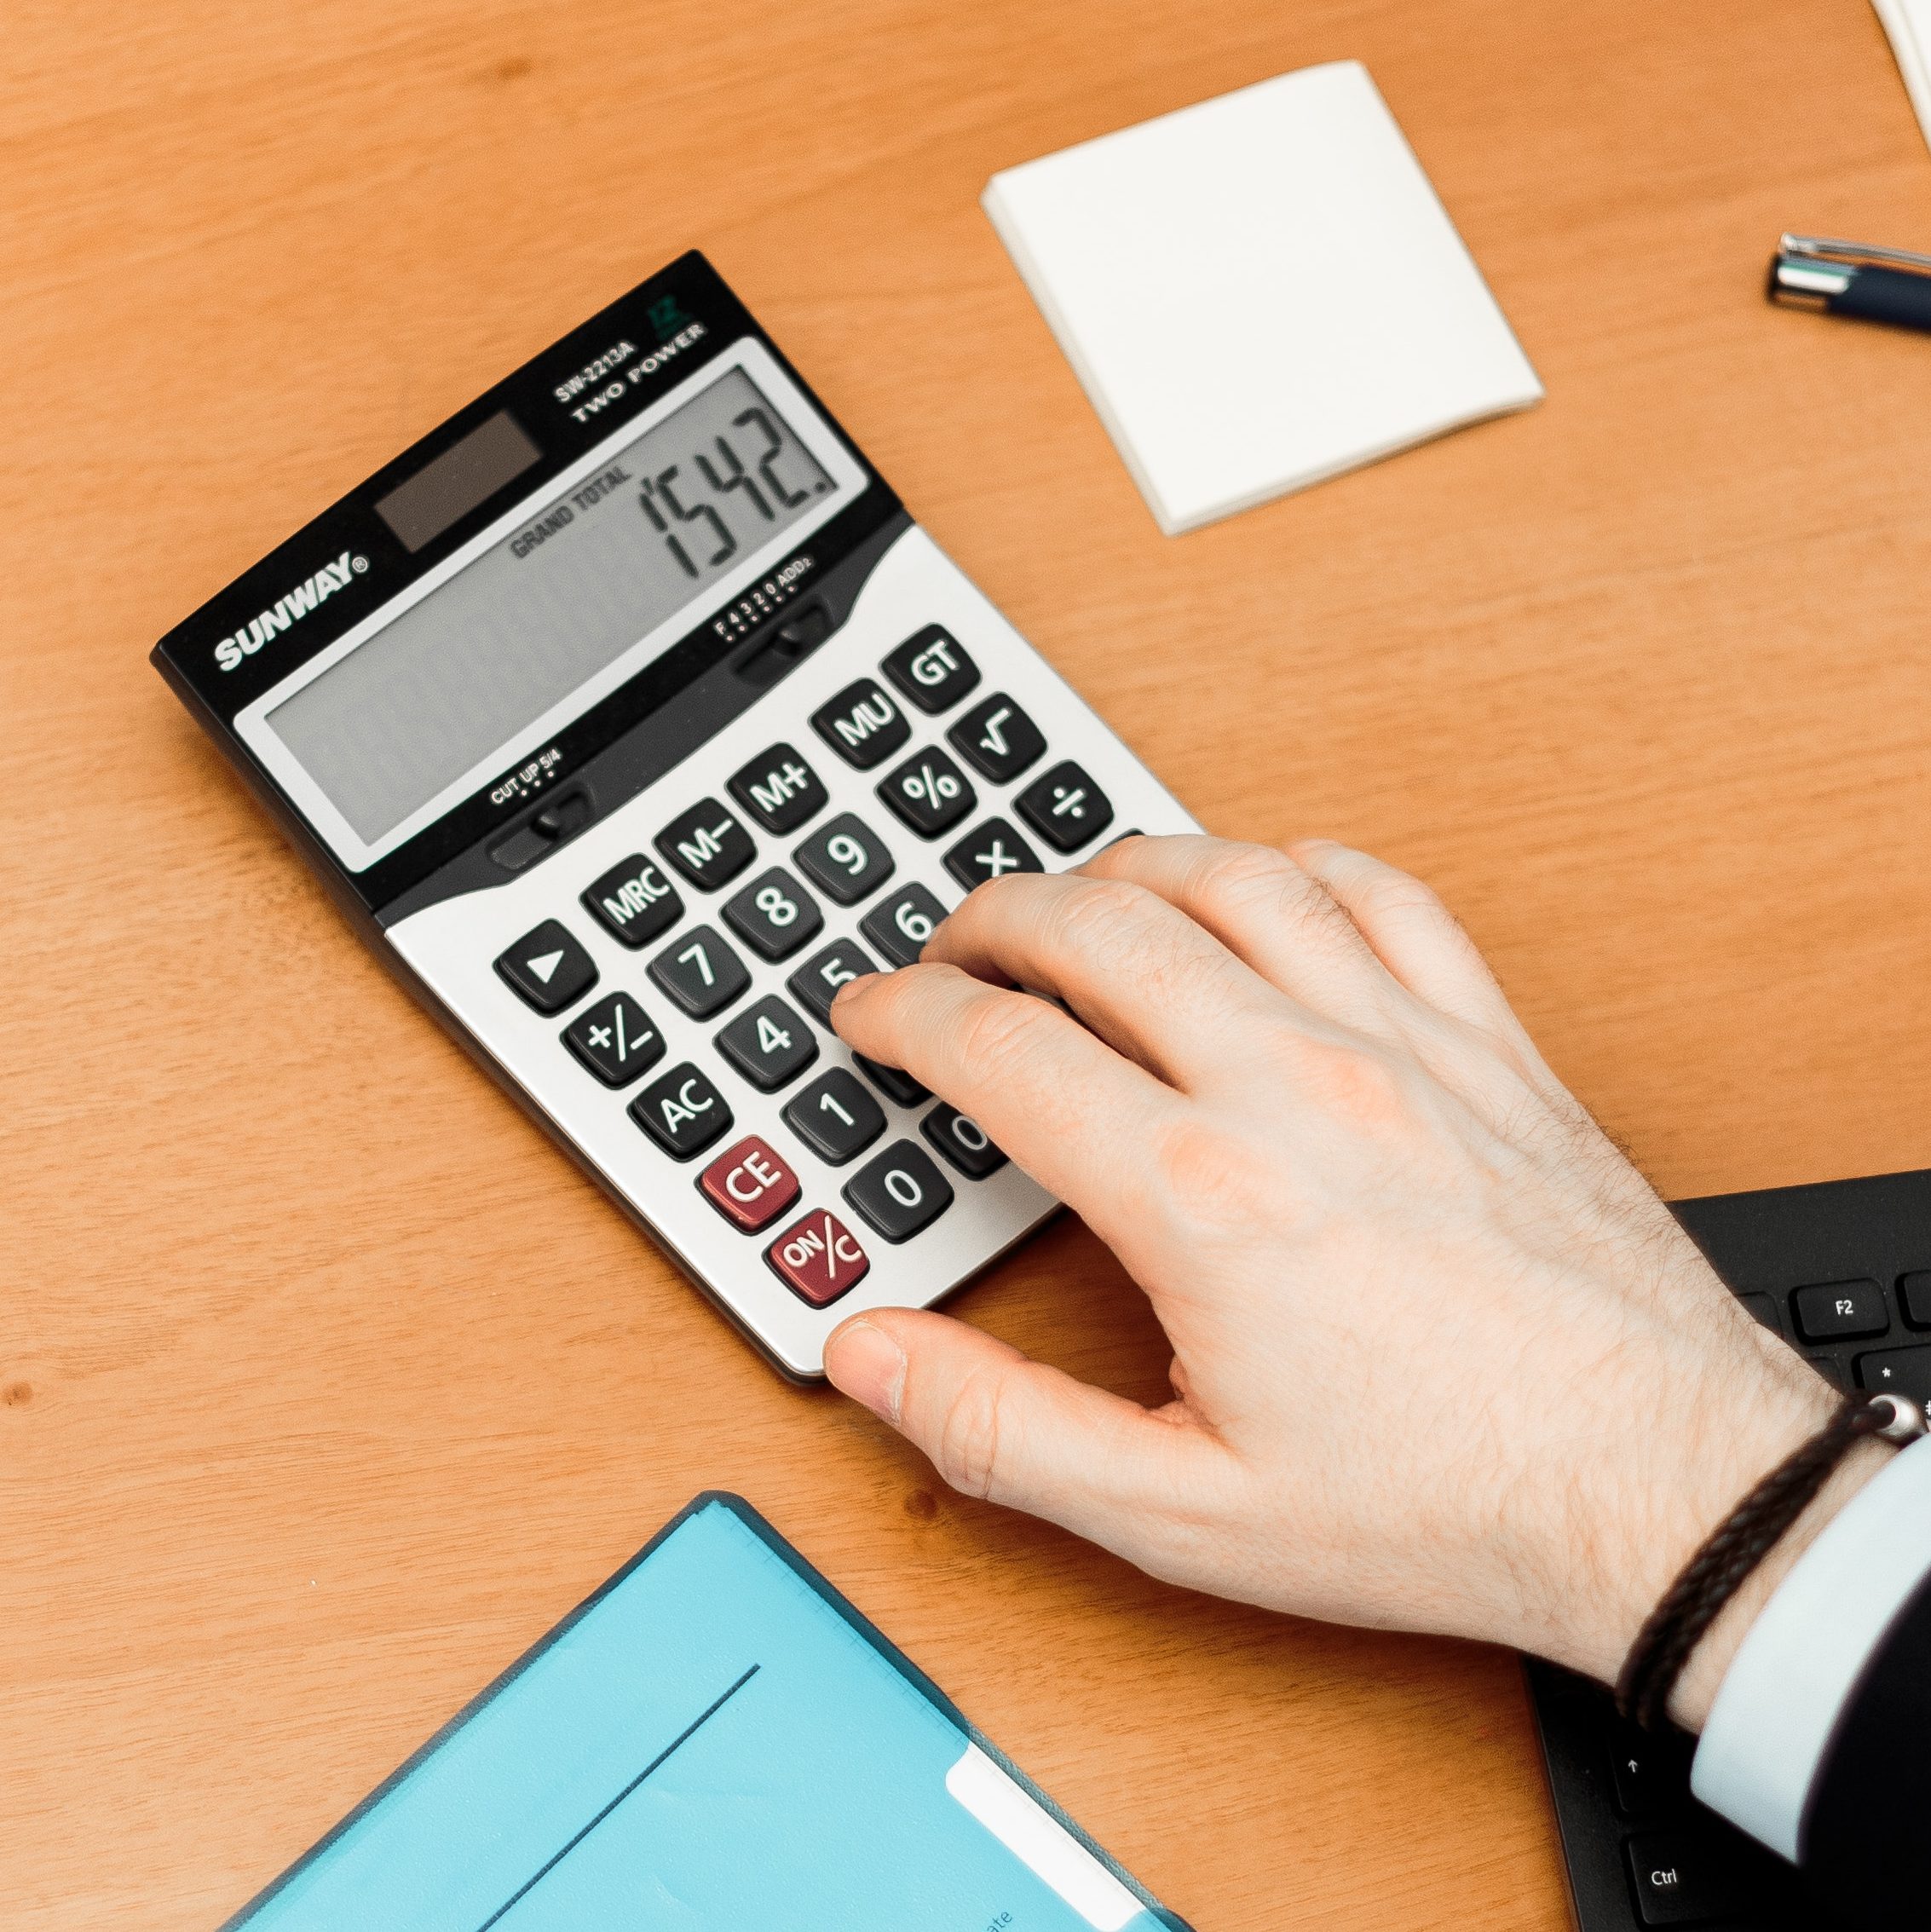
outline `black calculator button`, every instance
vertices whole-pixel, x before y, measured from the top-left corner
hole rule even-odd
[[[854,1053],[854,1062],[871,1081],[891,1099],[903,1106],[914,1106],[931,1097],[930,1091],[904,1070],[884,1065]]]
[[[1868,1391],[1895,1393],[1922,1405],[1931,1401],[1931,1346],[1922,1345],[1863,1353],[1856,1358],[1855,1370],[1859,1385]]]
[[[650,1023],[641,1006],[627,993],[614,992],[588,1008],[562,1035],[574,1057],[604,1084],[615,1088],[625,1086],[661,1060],[667,1050],[660,1032]]]
[[[561,1012],[595,984],[598,971],[587,952],[559,921],[549,919],[538,925],[493,962],[498,974],[531,1006],[544,1015]]]
[[[650,1084],[631,1104],[629,1111],[640,1127],[666,1152],[677,1161],[689,1161],[719,1139],[734,1123],[729,1108],[710,1080],[692,1064],[686,1061]]]
[[[723,919],[744,941],[767,960],[781,960],[796,952],[822,929],[822,915],[815,900],[784,869],[774,868],[755,879],[723,905]]]
[[[1038,872],[1043,869],[1038,856],[1007,821],[996,817],[985,822],[946,853],[944,862],[948,871],[968,891],[988,880],[1017,872]]]
[[[923,947],[946,915],[945,908],[923,884],[910,883],[879,903],[861,922],[861,931],[895,967],[908,966],[918,961]]]
[[[911,1140],[902,1140],[892,1145],[859,1169],[841,1191],[844,1198],[887,1242],[901,1243],[911,1238],[942,1214],[954,1200],[953,1191],[930,1156]]]
[[[830,1025],[830,1007],[839,987],[849,981],[879,971],[876,962],[852,941],[838,940],[819,950],[788,978],[786,983],[795,997],[827,1029]]]
[[[817,1039],[806,1022],[782,1000],[770,995],[746,1009],[718,1035],[715,1042],[722,1055],[752,1085],[765,1093],[776,1090],[806,1069],[819,1055]]]
[[[639,948],[668,931],[683,914],[683,903],[675,888],[653,861],[641,854],[634,854],[597,879],[581,896],[583,904],[612,936],[628,947]]]
[[[1006,1164],[1007,1157],[970,1117],[942,1103],[919,1122],[925,1137],[957,1170],[971,1179],[983,1179]]]
[[[702,1019],[723,1009],[744,992],[749,983],[749,972],[734,949],[712,927],[700,926],[683,933],[648,965],[649,975],[684,1012]]]
[[[706,799],[672,821],[657,837],[654,842],[665,858],[691,883],[705,891],[716,891],[744,870],[755,856],[755,843],[739,821],[718,799]]]
[[[886,1121],[882,1109],[849,1070],[835,1067],[814,1079],[787,1104],[781,1114],[785,1121],[813,1152],[830,1165],[843,1165],[874,1142],[885,1129]]]
[[[839,904],[851,906],[868,896],[891,877],[896,866],[890,850],[856,816],[847,813],[831,820],[793,853],[796,864],[810,880]]]
[[[821,779],[787,742],[774,745],[728,780],[729,790],[741,806],[769,832],[780,835],[790,833],[805,823],[827,805],[829,797]]]
[[[1114,814],[1110,801],[1087,772],[1075,763],[1063,760],[1016,796],[1013,807],[1025,823],[1057,850],[1068,854],[1089,843],[1111,822]]]
[[[1002,694],[985,698],[960,718],[949,730],[948,738],[962,757],[987,779],[1001,785],[1017,777],[1040,758],[1046,748],[1045,738],[1033,721],[1007,696]]]
[[[1816,1342],[1875,1336],[1883,1334],[1889,1327],[1889,1317],[1883,1290],[1875,1280],[1859,1279],[1798,1288],[1792,1292],[1791,1303],[1800,1333],[1805,1340]]]
[[[944,627],[934,623],[923,628],[889,654],[880,667],[902,694],[926,713],[937,714],[961,700],[980,683],[981,672],[970,656]]]
[[[851,684],[811,716],[811,723],[821,737],[850,764],[860,770],[871,770],[908,741],[911,728],[902,709],[875,679],[862,678]]]
[[[933,747],[919,752],[893,771],[878,786],[878,795],[902,822],[923,838],[937,838],[966,817],[977,804],[976,794],[969,781],[948,756]]]

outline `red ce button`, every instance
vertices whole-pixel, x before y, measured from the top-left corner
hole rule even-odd
[[[701,1191],[726,1218],[744,1232],[755,1232],[764,1228],[793,1203],[799,1195],[799,1183],[794,1173],[763,1139],[752,1135],[735,1145],[701,1172],[698,1184]]]

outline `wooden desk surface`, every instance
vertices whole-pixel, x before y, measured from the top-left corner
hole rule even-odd
[[[144,662],[152,639],[310,514],[508,368],[689,243],[702,244],[941,540],[1213,828],[1269,839],[1329,831],[1436,879],[1485,943],[1555,1063],[1669,1191],[1713,1191],[1931,1162],[1926,582],[1931,576],[1931,343],[1767,309],[1759,282],[1779,228],[1931,241],[1931,163],[1870,9],[1842,0],[819,0],[816,6],[240,0],[24,2],[9,16],[2,120],[0,716],[4,718],[0,1354],[0,1927],[208,1928],[240,1903],[700,1486],[746,1492],[1157,1892],[1207,1929],[1562,1926],[1566,1898],[1516,1665],[1504,1654],[1300,1625],[1162,1589],[1052,1531],[951,1497],[864,1416],[780,1384],[389,983]],[[1175,542],[1161,539],[976,204],[995,168],[1280,71],[1344,55],[1369,62],[1548,385],[1546,405]],[[961,1299],[960,1312],[1083,1374],[1151,1394],[1165,1358],[1133,1290],[1081,1228],[1060,1224]],[[1176,341],[1212,330],[1176,297]]]

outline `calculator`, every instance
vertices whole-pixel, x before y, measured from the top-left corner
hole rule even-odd
[[[785,1374],[816,1379],[830,1329],[864,1307],[930,1305],[993,1261],[1056,1207],[976,1125],[901,1071],[855,1057],[829,1029],[830,1000],[847,979],[913,963],[937,925],[977,884],[1012,872],[1069,868],[1125,833],[1185,831],[1194,821],[932,541],[700,254],[690,252],[543,352],[321,514],[163,638],[153,659],[389,968]]]

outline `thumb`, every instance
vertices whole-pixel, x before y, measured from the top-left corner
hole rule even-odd
[[[925,1312],[886,1309],[853,1318],[837,1329],[826,1344],[825,1367],[832,1383],[889,1422],[928,1456],[952,1488],[1046,1518],[1158,1572],[1171,1566],[1168,1529],[1199,1525],[1217,1479],[1231,1473],[1231,1453],[1182,1410],[1154,1411],[1076,1380],[954,1318]]]

